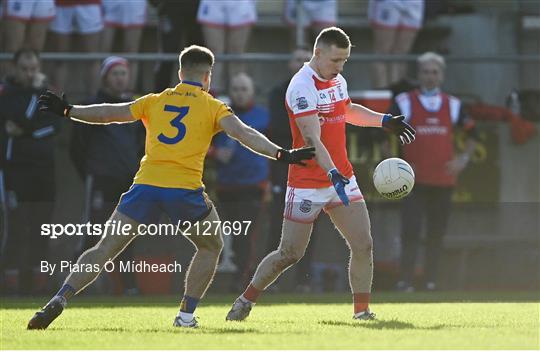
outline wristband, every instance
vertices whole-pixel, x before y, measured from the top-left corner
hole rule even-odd
[[[337,168],[333,168],[327,172],[327,175],[330,180],[332,179],[332,175],[333,171],[336,171],[337,173]]]
[[[381,126],[386,122],[392,118],[393,116],[390,114],[384,114],[381,121]]]

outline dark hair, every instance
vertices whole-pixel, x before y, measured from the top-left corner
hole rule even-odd
[[[15,52],[12,59],[13,63],[17,64],[21,57],[25,57],[32,56],[39,60],[39,55],[38,51],[35,50],[30,48],[21,48]]]
[[[189,70],[201,65],[207,65],[212,67],[214,63],[214,56],[211,50],[208,49],[208,48],[196,45],[192,45],[183,49],[180,54],[179,59],[181,68]]]
[[[315,43],[315,47],[319,47],[319,44],[324,44],[329,46],[334,45],[339,48],[348,49],[351,45],[350,39],[348,35],[341,29],[337,27],[330,27],[322,30],[317,37]]]

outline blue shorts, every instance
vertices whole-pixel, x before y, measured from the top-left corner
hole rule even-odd
[[[193,190],[178,188],[166,188],[142,184],[133,184],[128,191],[121,196],[117,210],[123,214],[142,224],[158,224],[162,215],[166,214],[174,225],[179,221],[197,221],[206,217],[214,206],[204,191],[203,187]]]

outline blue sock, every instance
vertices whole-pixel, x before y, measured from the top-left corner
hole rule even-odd
[[[76,290],[71,286],[67,284],[64,284],[60,289],[55,296],[61,296],[65,298],[67,302],[76,292]]]
[[[180,305],[180,311],[182,312],[189,313],[193,313],[195,310],[199,302],[199,299],[185,295],[184,295]]]

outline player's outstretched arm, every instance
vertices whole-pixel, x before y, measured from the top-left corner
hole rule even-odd
[[[353,125],[364,127],[382,127],[382,121],[384,114],[376,112],[361,105],[353,103],[349,103],[346,115],[346,122]]]
[[[286,150],[271,142],[268,138],[258,131],[245,124],[235,115],[231,115],[220,119],[220,125],[223,129],[230,137],[235,139],[254,152],[269,158],[290,164],[296,164],[305,165],[302,161],[312,159],[315,155],[315,148],[302,148],[290,150]]]
[[[381,127],[398,136],[402,144],[407,144],[413,142],[415,138],[415,130],[408,123],[404,121],[404,115],[394,116],[388,114],[384,114],[376,112],[358,104],[350,103],[346,115],[346,122],[357,126],[366,127]]]
[[[44,111],[65,117],[69,117],[75,120],[86,123],[93,124],[125,123],[137,120],[132,115],[129,107],[133,102],[110,104],[78,105],[70,105],[63,94],[62,98],[52,92],[48,91],[39,97],[39,101],[40,107],[40,111]]]

